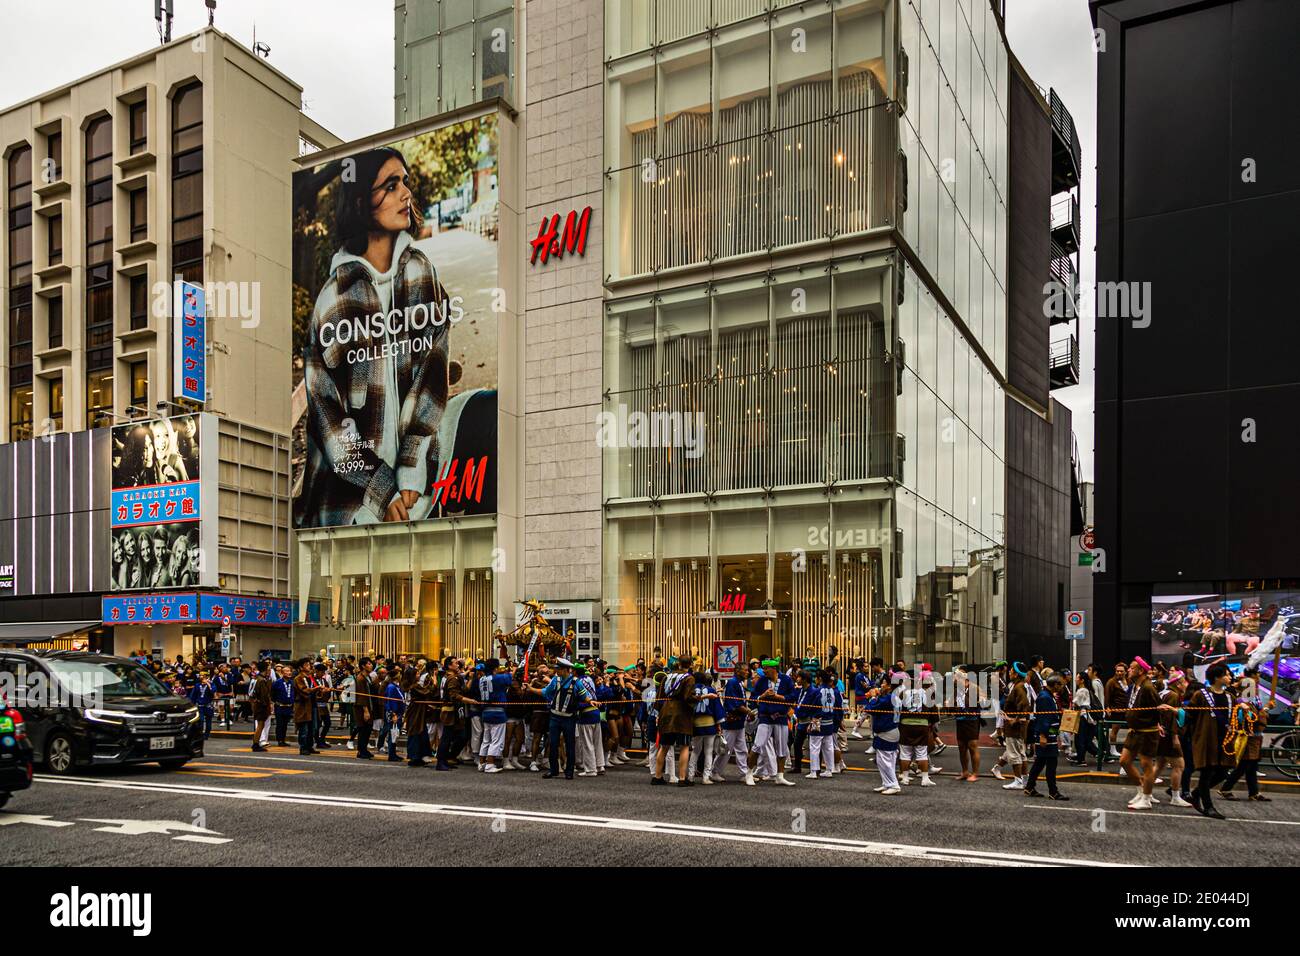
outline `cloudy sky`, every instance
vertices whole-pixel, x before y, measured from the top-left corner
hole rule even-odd
[[[249,47],[256,36],[271,47],[270,62],[303,87],[306,114],[347,141],[393,126],[393,0],[218,0],[216,26]],[[31,3],[21,0],[0,0],[7,36],[5,56],[0,59],[0,106],[15,103],[124,59],[158,42],[151,0],[65,0]],[[1006,0],[1009,44],[1040,87],[1056,89],[1075,118],[1083,148],[1083,233],[1082,282],[1092,282],[1095,227],[1095,69],[1087,4],[1080,0]],[[1085,478],[1092,471],[1092,325],[1090,317],[1082,324],[1082,385],[1056,394],[1072,409]],[[207,12],[202,0],[175,0],[174,36],[184,35],[206,25]],[[47,41],[52,34],[60,39],[52,48]]]

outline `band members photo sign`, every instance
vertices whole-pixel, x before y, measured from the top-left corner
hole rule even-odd
[[[294,323],[293,486],[296,527],[321,527],[415,520],[496,512],[496,428],[497,316],[502,308],[496,274],[498,230],[497,120],[488,116],[433,129],[390,144],[343,150],[294,176],[293,319]]]
[[[122,591],[211,586],[216,571],[205,573],[203,554],[214,551],[216,528],[215,512],[204,522],[205,502],[215,509],[215,479],[205,484],[201,476],[202,446],[206,440],[215,447],[216,424],[210,417],[197,412],[168,418],[146,419],[115,425],[112,430],[110,514],[112,591]]]

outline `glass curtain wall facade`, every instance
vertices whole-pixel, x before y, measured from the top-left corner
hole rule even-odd
[[[946,3],[846,2],[799,6],[775,2],[649,3],[607,0],[606,237],[605,399],[601,424],[605,513],[603,586],[608,638],[630,656],[710,651],[713,639],[745,639],[747,656],[775,653],[823,659],[832,643],[845,653],[949,662],[992,659],[1001,649],[1005,291],[1005,188],[996,184],[1005,160],[1005,53],[997,24],[983,0]],[[954,91],[959,63],[995,119],[972,131],[938,70],[951,59]],[[869,241],[898,230],[911,250]],[[939,286],[932,290],[914,268],[919,262]]]
[[[397,125],[436,115],[495,97],[513,102],[516,47],[514,0],[415,0],[397,5],[405,12],[398,20],[396,59],[397,66],[396,119]]]
[[[635,276],[858,233],[892,222],[895,127],[887,110],[894,57],[889,43],[892,0],[840,0],[834,3],[797,5],[776,0],[607,0],[606,11],[606,271],[615,277]]]
[[[322,624],[332,625],[319,636],[322,648],[332,646],[337,653],[374,656],[375,652],[391,657],[402,654],[433,658],[451,654],[484,657],[494,650],[493,634],[500,622],[493,618],[495,532],[490,518],[464,518],[461,528],[424,526],[403,539],[409,547],[394,547],[364,538],[325,540],[314,544],[307,555],[326,582],[332,599],[339,601],[338,615],[329,606],[321,609]]]

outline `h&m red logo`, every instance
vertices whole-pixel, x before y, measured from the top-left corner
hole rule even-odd
[[[745,610],[747,594],[736,594],[728,593],[721,596],[719,603],[720,610],[724,612],[742,612]]]
[[[380,605],[373,608],[371,619],[374,621],[386,621],[391,619],[391,605]]]
[[[575,210],[568,213],[564,224],[563,233],[560,232],[560,214],[555,214],[550,217],[543,217],[537,236],[531,243],[532,249],[530,264],[535,265],[540,254],[541,263],[545,265],[550,257],[561,259],[566,253],[584,256],[592,211],[592,207],[586,207],[580,214]]]

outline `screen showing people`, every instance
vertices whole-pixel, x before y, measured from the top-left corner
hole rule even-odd
[[[1290,704],[1300,699],[1300,589],[1293,590],[1237,592],[1225,594],[1185,595],[1153,598],[1151,621],[1152,652],[1155,657],[1177,667],[1189,659],[1194,669],[1201,672],[1212,663],[1222,661],[1236,674],[1257,670],[1260,684],[1266,691],[1273,686],[1276,671],[1278,697]]]

